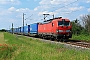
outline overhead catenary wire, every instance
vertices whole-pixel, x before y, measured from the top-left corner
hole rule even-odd
[[[33,14],[31,15],[24,20],[28,19],[32,16],[33,16]]]
[[[59,7],[56,9],[54,9],[57,10],[59,8],[65,8],[65,7],[75,3],[80,0],[76,0],[76,1],[70,3],[64,6]],[[53,7],[51,8],[56,8],[54,7]],[[54,12],[53,11],[55,10],[52,11],[50,12]],[[59,5],[60,5],[60,4],[59,3]]]
[[[55,9],[51,11],[51,12],[55,12],[54,11],[59,9],[60,8],[65,8],[65,7],[75,3],[79,1],[80,0],[76,0],[76,1],[70,3],[64,6],[59,7],[57,8],[57,6],[53,7],[51,7]],[[74,11],[69,11],[71,12],[67,14],[69,14],[73,12],[79,11],[77,10]],[[60,4],[59,3],[59,5],[60,5]],[[55,8],[55,7],[56,7],[56,8]]]
[[[57,8],[57,5],[56,7],[55,5],[56,8],[53,8],[55,9],[50,12],[54,12],[54,11],[59,9],[60,8],[65,8],[65,7],[73,4],[79,1],[80,0],[75,0],[75,1],[63,6]],[[69,11],[71,12],[66,14],[69,14],[73,12],[76,12],[77,10],[73,11]],[[60,4],[59,3],[59,5],[60,5]],[[45,11],[45,10],[44,9],[44,11]],[[54,13],[53,14],[54,16]]]

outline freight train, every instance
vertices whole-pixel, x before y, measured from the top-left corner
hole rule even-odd
[[[13,28],[13,33],[18,34],[22,34],[32,36],[44,38],[49,38],[53,40],[55,40],[55,39],[59,41],[59,40],[64,39],[68,39],[72,37],[72,26],[69,19],[64,18],[60,17],[52,19],[50,19],[45,21],[41,23],[35,23],[22,27],[17,28]],[[9,30],[9,32],[12,32],[12,30]]]

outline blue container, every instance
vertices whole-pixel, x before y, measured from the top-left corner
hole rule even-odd
[[[12,33],[12,29],[10,29],[10,33]]]
[[[19,28],[17,28],[17,33],[19,33]]]
[[[21,27],[17,28],[17,33],[20,34],[21,34]]]
[[[30,34],[38,34],[38,23],[33,23],[35,24],[30,24]]]
[[[23,33],[23,27],[21,27],[21,33]]]
[[[18,28],[16,28],[16,33],[18,33]]]
[[[24,26],[24,34],[28,34],[28,26]]]
[[[20,34],[21,30],[20,26],[18,29],[18,33]]]
[[[16,33],[16,28],[14,28],[13,31],[13,33]]]

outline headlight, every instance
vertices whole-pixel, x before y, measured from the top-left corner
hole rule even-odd
[[[66,30],[66,32],[72,32],[70,30]]]
[[[59,30],[59,32],[63,32],[63,30]]]

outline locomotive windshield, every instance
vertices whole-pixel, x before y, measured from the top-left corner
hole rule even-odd
[[[69,26],[70,24],[70,22],[68,21],[58,21],[58,26]]]

